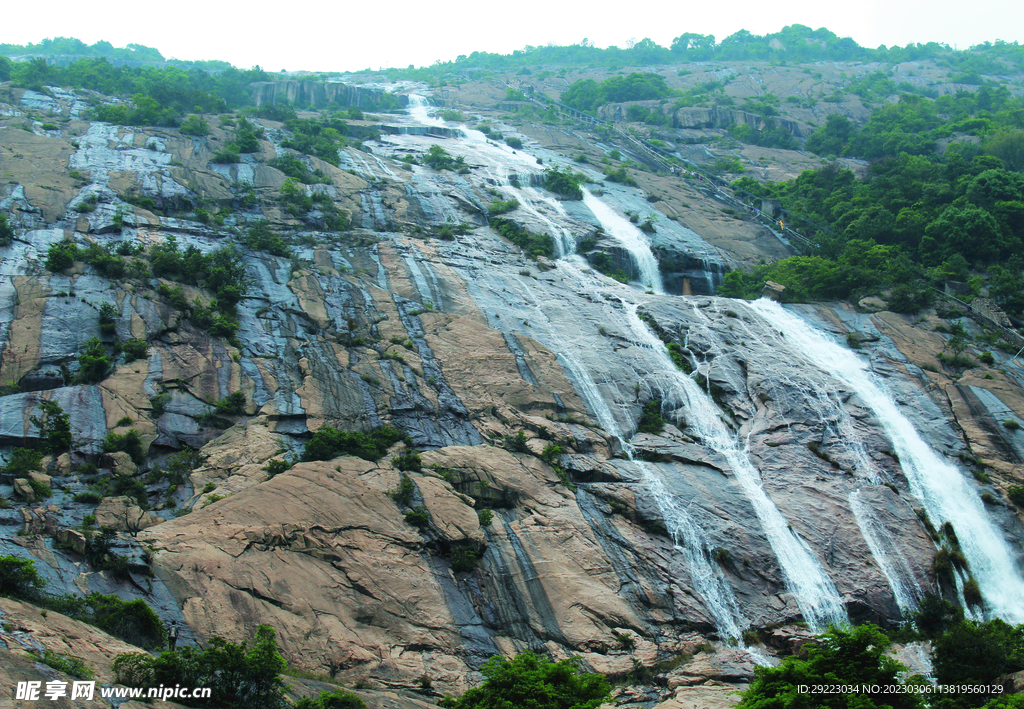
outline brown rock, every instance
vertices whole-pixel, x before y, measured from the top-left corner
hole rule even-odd
[[[87,541],[83,533],[79,530],[67,528],[63,528],[56,531],[55,538],[58,543],[69,548],[81,556],[84,556],[87,545]]]
[[[35,497],[34,491],[30,485],[28,479],[24,478],[17,478],[13,480],[13,489],[16,495],[29,502],[34,501]]]
[[[101,462],[103,466],[111,468],[114,475],[123,476],[134,476],[138,471],[137,467],[129,454],[123,451],[117,451],[104,454]]]
[[[141,509],[136,503],[134,499],[126,496],[104,498],[94,512],[99,528],[109,527],[119,531],[134,533],[165,521]]]
[[[713,685],[683,686],[677,688],[673,697],[667,701],[657,704],[654,709],[728,709],[737,705],[741,699],[739,691],[746,688],[742,685],[738,686],[726,684],[711,684]]]
[[[780,302],[783,300],[783,295],[785,290],[785,286],[771,281],[766,281],[762,292],[762,296]]]

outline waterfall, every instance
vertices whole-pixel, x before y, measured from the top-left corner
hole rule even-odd
[[[697,384],[675,369],[662,344],[636,316],[636,304],[624,302],[625,308],[605,311],[604,316],[613,320],[638,347],[634,369],[639,380],[665,380],[666,399],[674,396],[692,406],[706,444],[724,454],[733,468],[737,487],[751,504],[779,561],[786,586],[804,617],[815,630],[846,621],[844,605],[833,583],[805,542],[790,529],[785,519],[761,487],[759,474],[721,419],[719,410]],[[622,381],[604,378],[606,371],[592,352],[579,349],[586,340],[577,338],[574,330],[589,326],[565,302],[551,299],[549,286],[528,276],[490,274],[501,279],[501,289],[493,282],[478,282],[477,260],[468,257],[464,266],[471,297],[486,311],[493,326],[505,332],[511,327],[535,339],[555,353],[578,394],[606,432],[622,441],[631,427],[636,404],[621,397]],[[691,576],[695,595],[699,596],[722,637],[737,639],[750,622],[744,618],[727,576],[714,560],[710,537],[687,511],[687,503],[674,496],[661,478],[663,471],[654,465],[636,459],[631,462],[650,491]],[[562,239],[572,240],[570,217],[563,205],[539,190],[512,185],[509,174],[538,174],[537,160],[521,151],[489,142],[479,131],[466,130],[466,138],[452,143],[451,152],[465,156],[477,176],[500,191],[503,199],[517,198],[524,213],[550,227],[563,257],[573,251]],[[583,204],[612,237],[628,252],[640,271],[642,284],[657,292],[664,292],[660,272],[646,235],[595,195],[585,190]],[[571,259],[559,259],[556,274],[566,292],[584,294],[602,293],[616,301],[629,301],[634,290],[608,282],[581,268]],[[410,111],[416,120],[427,122],[425,100],[411,98]],[[404,135],[401,139],[422,147],[422,138]],[[440,178],[416,170],[432,183]],[[631,453],[628,442],[622,443],[627,455]]]
[[[663,397],[663,404],[674,407],[677,415],[681,412],[693,433],[706,445],[721,454],[728,461],[737,484],[752,506],[779,562],[788,588],[793,595],[808,625],[816,631],[822,631],[830,624],[841,624],[847,620],[844,604],[835,585],[804,540],[797,535],[762,487],[760,475],[732,433],[721,419],[720,411],[709,395],[691,378],[676,369],[663,342],[654,335],[639,318],[634,307],[627,308],[636,338],[648,343],[658,355],[659,367],[650,377],[658,378]]]
[[[557,359],[569,373],[577,389],[604,430],[618,439],[651,493],[664,519],[671,538],[688,563],[694,589],[705,602],[705,606],[713,618],[720,636],[724,638],[739,639],[748,622],[742,615],[733,592],[721,571],[711,559],[712,550],[705,533],[679,502],[666,488],[659,476],[648,463],[633,458],[632,448],[625,439],[608,404],[588,373],[567,351],[562,350]]]
[[[1017,569],[1009,546],[987,515],[977,491],[955,464],[941,457],[928,445],[874,375],[869,372],[862,359],[775,302],[761,299],[750,306],[783,335],[793,353],[803,353],[808,362],[817,366],[826,366],[829,372],[852,389],[873,412],[892,441],[913,495],[921,501],[930,518],[937,524],[948,520],[953,526],[972,573],[977,582],[988,613],[1014,623],[1024,622],[1024,581]]]
[[[607,233],[627,250],[637,265],[640,275],[639,282],[659,295],[665,292],[657,260],[652,253],[649,242],[644,234],[624,217],[619,214],[584,187],[584,203],[597,218]]]

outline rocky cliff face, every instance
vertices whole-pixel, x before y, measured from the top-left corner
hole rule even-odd
[[[8,177],[0,203],[18,229],[14,241],[0,251],[0,440],[6,454],[42,435],[31,420],[44,400],[58,403],[70,416],[74,450],[44,460],[53,496],[36,500],[27,479],[0,483],[13,508],[4,510],[0,553],[32,558],[55,587],[141,595],[166,618],[185,623],[196,638],[247,639],[261,622],[275,626],[290,662],[306,669],[387,687],[408,687],[425,674],[441,689],[464,689],[482,660],[529,646],[582,657],[592,669],[617,674],[699,650],[705,642],[737,643],[746,629],[840,617],[888,623],[935,585],[936,541],[891,435],[861,395],[757,308],[709,295],[734,257],[653,210],[641,191],[608,183],[593,202],[563,202],[530,183],[543,167],[564,158],[534,141],[518,152],[471,131],[447,140],[406,131],[340,154],[341,167],[303,157],[329,177],[324,189],[355,226],[344,233],[312,228],[282,207],[284,174],[259,160],[281,154],[282,126],[268,121],[261,153],[229,167],[211,163],[225,129],[202,139],[73,120],[74,96],[47,107],[65,117],[58,132],[41,130],[26,97],[14,91],[0,109],[0,166]],[[920,368],[942,344],[904,316],[807,309],[802,315],[834,333],[858,332],[868,363],[922,439],[944,458],[976,460],[992,471],[989,514],[1019,568],[1022,524],[1001,494],[1021,473],[1018,435],[991,422],[1021,413],[1021,368],[998,354],[996,365],[958,380]],[[211,298],[204,289],[155,279],[141,266],[112,279],[83,261],[55,273],[44,268],[49,248],[65,240],[126,249],[125,265],[171,238],[204,254],[238,241],[238,227],[261,215],[288,239],[292,258],[241,248],[250,284],[237,309],[238,333],[228,340],[197,324],[192,301]],[[323,427],[367,431],[385,424],[401,428],[422,458],[413,466],[400,443],[376,462],[349,456],[268,470],[270,460],[297,459],[312,434]],[[74,549],[87,513],[118,529],[136,587],[91,569]],[[708,677],[740,682],[753,671],[749,655],[700,653],[673,676],[677,699]],[[514,197],[520,205],[507,215],[529,231],[552,236],[556,258],[530,258],[488,226],[487,204]],[[129,362],[119,353],[110,372],[96,383],[75,383],[84,344],[144,339],[146,356]],[[604,240],[635,268],[631,285],[598,274],[573,252],[587,236]],[[678,253],[698,297],[674,296],[653,261],[651,250]],[[467,160],[465,172],[439,172],[403,161],[437,144]],[[139,433],[141,455],[111,452],[107,434]],[[223,208],[223,225],[203,223],[182,204]],[[213,406],[240,390],[245,407],[219,417]],[[189,449],[198,449],[175,483],[164,473]],[[624,215],[650,214],[656,231],[642,235]],[[665,420],[639,432],[645,407]],[[99,508],[84,493],[99,486],[107,492]],[[983,596],[998,582],[975,570]],[[132,194],[150,197],[151,211],[125,201]],[[151,511],[138,509],[138,484]],[[105,302],[117,313],[100,324]]]

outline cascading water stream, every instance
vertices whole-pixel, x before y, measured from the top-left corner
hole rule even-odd
[[[806,543],[791,529],[786,520],[762,487],[760,475],[737,440],[721,419],[720,411],[707,393],[691,378],[676,369],[664,345],[639,318],[634,307],[628,308],[633,332],[638,339],[647,343],[659,356],[659,365],[649,377],[658,379],[658,386],[662,391],[664,404],[674,405],[677,412],[684,407],[683,416],[689,425],[688,430],[693,433],[706,445],[721,454],[729,463],[736,482],[752,506],[778,560],[787,584],[808,624],[817,631],[823,630],[830,624],[841,624],[847,620],[844,604],[835,585]]]
[[[1024,622],[1024,580],[1018,570],[1008,544],[989,518],[977,492],[957,466],[939,456],[925,441],[860,358],[775,302],[762,299],[750,305],[775,329],[782,333],[791,351],[804,353],[808,363],[817,366],[827,361],[828,371],[852,389],[873,412],[892,441],[913,495],[921,501],[932,520],[951,522],[990,615],[1015,623]]]
[[[640,230],[585,188],[583,188],[584,203],[598,219],[608,234],[622,245],[631,255],[637,266],[640,276],[637,280],[655,293],[664,294],[664,288],[657,260],[651,250],[649,242]]]
[[[665,352],[664,345],[656,339],[648,345],[641,344],[633,366],[640,380],[667,379],[671,384],[664,389],[686,391],[690,400],[703,403],[699,418],[710,417],[705,433],[708,445],[730,453],[740,486],[762,523],[782,568],[787,585],[807,621],[817,629],[846,620],[843,605],[833,584],[806,546],[789,528],[781,514],[760,487],[760,476],[719,419],[719,411],[697,384],[677,371]],[[574,336],[575,313],[561,311],[560,301],[551,301],[549,292],[529,276],[505,281],[500,294],[491,289],[477,286],[472,265],[466,279],[474,299],[492,313],[492,323],[521,322],[525,332],[555,352],[578,393],[604,429],[621,440],[634,404],[619,400],[620,382],[606,381],[599,385],[593,375],[603,376],[600,363],[579,349],[582,340]],[[685,503],[669,492],[655,467],[642,461],[632,461],[656,501],[671,534],[687,562],[694,586],[723,638],[738,638],[748,622],[742,615],[731,586],[718,564],[711,561],[712,552],[707,535],[687,512]],[[505,197],[516,197],[528,213],[548,224],[569,219],[563,207],[552,199],[539,199],[533,189],[512,185],[509,174],[537,174],[536,160],[525,154],[491,143],[476,131],[468,130],[456,149],[491,184],[499,186]],[[651,290],[663,292],[660,272],[645,235],[593,194],[585,191],[584,203],[606,230],[629,254],[641,273],[640,281]],[[558,276],[572,291],[590,294],[606,292],[616,301],[623,297],[623,291],[570,260],[558,261]],[[654,336],[636,316],[635,307],[623,318],[621,308],[605,313],[643,344]],[[411,100],[410,112],[418,120],[427,115],[425,101]],[[569,248],[559,248],[561,254],[572,253]],[[435,118],[425,122],[436,125]]]

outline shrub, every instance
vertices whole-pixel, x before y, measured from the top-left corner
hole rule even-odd
[[[10,226],[7,215],[3,214],[0,214],[0,247],[4,247],[8,246],[13,242],[14,236],[14,229]]]
[[[251,226],[242,240],[245,245],[254,250],[267,252],[277,256],[291,257],[291,250],[286,242],[279,236],[273,232],[268,220],[261,220],[256,222]]]
[[[481,526],[490,526],[493,521],[493,514],[492,510],[488,509],[483,509],[478,514],[478,521]]]
[[[52,401],[40,401],[40,407],[43,413],[41,417],[31,416],[29,421],[39,429],[40,436],[43,440],[45,452],[57,454],[70,450],[72,437],[69,417],[57,403]]]
[[[406,434],[397,429],[386,426],[367,432],[353,432],[337,430],[329,426],[323,426],[314,435],[306,447],[301,459],[305,461],[328,460],[343,455],[352,455],[371,461],[379,460],[389,448],[399,441],[407,438]]]
[[[848,630],[833,628],[822,637],[819,646],[808,646],[806,659],[795,656],[786,657],[777,667],[758,666],[755,670],[755,679],[744,693],[737,709],[749,709],[768,706],[789,707],[802,706],[797,684],[832,683],[855,685],[901,686],[900,672],[905,669],[900,663],[885,654],[891,643],[885,633],[871,623]],[[916,709],[923,706],[920,695],[908,692],[900,694],[876,694],[864,693],[856,695],[856,702],[843,698],[827,706],[844,707],[855,706],[862,709],[886,707],[890,709]],[[812,702],[809,706],[826,706]]]
[[[611,686],[602,674],[581,672],[578,659],[569,659],[553,662],[543,656],[526,651],[509,660],[499,655],[494,656],[480,668],[486,679],[482,685],[469,690],[452,705],[457,709],[488,709],[492,707],[529,707],[533,709],[596,709],[611,695]]]
[[[63,271],[71,267],[78,255],[78,249],[73,241],[63,241],[49,246],[45,264],[45,268],[52,272],[58,272]]]
[[[206,120],[199,116],[195,115],[190,115],[183,121],[179,127],[179,132],[184,135],[195,136],[204,136],[210,134],[210,127]]]
[[[129,363],[133,361],[146,358],[148,353],[148,344],[145,339],[132,338],[125,341],[121,344],[122,351],[125,357],[125,362]]]
[[[514,436],[508,435],[503,437],[506,449],[512,452],[528,453],[529,449],[527,445],[528,440],[524,431],[519,431]]]
[[[215,153],[212,159],[212,162],[218,164],[232,164],[239,163],[241,159],[240,154],[233,146],[228,146],[228,147]]]
[[[268,461],[266,466],[264,466],[262,470],[268,473],[268,480],[288,470],[292,467],[291,463],[282,459],[274,459]]]
[[[149,685],[208,687],[212,690],[209,699],[192,699],[188,706],[221,709],[282,709],[286,706],[284,696],[284,683],[279,675],[287,666],[277,647],[274,630],[267,625],[259,625],[253,643],[233,644],[221,638],[212,638],[206,648],[183,647],[176,651],[165,651],[155,658],[137,653],[116,656],[114,665],[119,681],[128,684],[142,680],[142,686]]]
[[[47,582],[35,570],[33,562],[12,556],[0,556],[0,596],[11,597],[29,600],[37,599]]]
[[[406,523],[423,530],[429,528],[430,516],[426,506],[417,505],[405,513],[404,518]]]
[[[514,137],[509,137],[505,139],[506,144],[510,147],[517,150],[521,150],[524,146],[520,138]]]
[[[92,338],[84,344],[81,352],[78,357],[79,371],[75,379],[77,383],[88,384],[95,384],[105,379],[113,365],[113,359],[108,353],[103,343],[97,338]]]
[[[228,416],[237,416],[244,415],[247,402],[245,394],[239,390],[230,394],[226,398],[216,401],[213,405],[217,414]]]
[[[58,671],[76,678],[88,680],[93,676],[92,672],[84,662],[79,658],[68,655],[56,653],[48,649],[44,649],[42,653],[31,653],[37,660]]]
[[[452,551],[450,557],[451,568],[455,572],[470,572],[474,570],[478,567],[481,554],[477,549],[461,547]]]
[[[86,597],[92,614],[92,623],[102,630],[131,644],[147,649],[162,647],[166,638],[164,625],[152,608],[141,599],[125,601],[111,595],[93,593]]]
[[[25,448],[15,448],[12,453],[8,462],[3,468],[3,472],[12,477],[23,477],[28,473],[39,469],[44,453],[41,451]]]
[[[408,506],[411,502],[416,491],[416,487],[410,478],[402,474],[398,487],[394,490],[388,493],[396,502],[402,505]]]
[[[1015,504],[1020,507],[1024,508],[1024,486],[1016,485],[1011,485],[1008,489],[1008,499]]]
[[[491,220],[490,226],[502,236],[521,248],[531,256],[544,256],[550,258],[555,255],[554,241],[550,235],[544,234],[533,234],[512,220],[498,217]]]
[[[127,453],[136,464],[141,464],[145,459],[145,452],[143,448],[140,434],[138,430],[132,429],[123,434],[117,434],[113,432],[109,432],[106,436],[103,443],[103,452],[114,452],[123,451]]]
[[[510,212],[518,208],[520,204],[518,200],[513,198],[509,200],[496,200],[489,205],[488,210],[489,216],[496,216]]]
[[[666,422],[660,415],[661,407],[661,400],[655,399],[645,403],[643,407],[642,414],[638,424],[637,433],[643,433],[657,434],[661,433]]]
[[[1016,420],[1012,419],[1008,419],[1003,421],[1003,425],[1007,430],[1015,431],[1020,429],[1020,423]]]
[[[422,467],[422,460],[420,455],[414,451],[407,451],[395,456],[392,460],[393,466],[399,470],[404,471],[410,471],[419,472]]]
[[[584,199],[580,184],[585,180],[584,176],[568,168],[563,171],[556,167],[549,167],[544,174],[543,186],[550,191],[557,194],[565,199],[574,200]]]
[[[354,694],[340,689],[325,691],[315,698],[302,698],[294,705],[294,709],[366,709],[366,705],[361,698]]]

